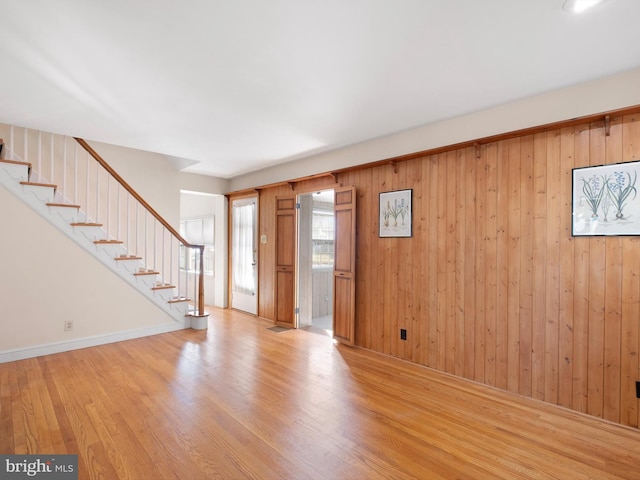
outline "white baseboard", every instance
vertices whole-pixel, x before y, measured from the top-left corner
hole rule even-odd
[[[183,323],[174,322],[166,324],[150,327],[82,338],[61,342],[43,345],[33,346],[17,349],[0,351],[0,363],[4,363],[74,350],[101,345],[159,334],[189,328],[188,322]]]

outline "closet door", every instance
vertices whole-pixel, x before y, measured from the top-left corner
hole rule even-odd
[[[276,197],[276,276],[275,280],[276,312],[275,324],[295,328],[295,269],[296,247],[296,213],[295,196],[289,197]]]
[[[356,204],[355,187],[344,187],[335,190],[335,247],[334,284],[333,333],[336,340],[349,345],[353,345],[355,338],[355,267],[356,255],[355,251],[356,239]]]

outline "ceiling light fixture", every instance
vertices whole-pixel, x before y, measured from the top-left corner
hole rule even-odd
[[[565,0],[563,7],[564,10],[569,13],[576,14],[582,13],[591,8],[599,4],[604,2],[606,0]]]

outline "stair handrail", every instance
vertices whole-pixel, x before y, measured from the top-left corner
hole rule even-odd
[[[182,237],[182,235],[177,231],[131,187],[83,138],[73,137],[76,142],[90,155],[132,196],[163,226],[181,243],[188,248],[194,248],[199,250],[199,276],[198,280],[199,286],[198,298],[197,302],[198,316],[205,316],[204,301],[204,253],[205,245],[192,244]]]

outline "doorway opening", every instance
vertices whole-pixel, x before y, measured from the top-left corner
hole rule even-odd
[[[326,190],[318,192],[298,195],[298,243],[297,296],[298,328],[307,328],[331,335],[333,328],[333,275],[335,251],[334,190]]]

